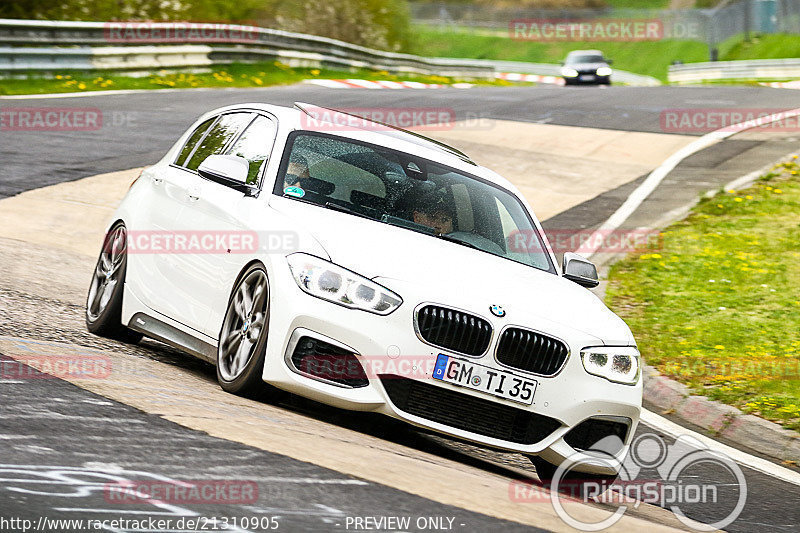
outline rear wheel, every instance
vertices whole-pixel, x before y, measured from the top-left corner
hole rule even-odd
[[[123,293],[127,264],[127,233],[124,224],[118,223],[107,233],[94,271],[87,298],[85,319],[88,331],[97,335],[131,343],[135,343],[141,340],[142,335],[127,328],[121,321]]]
[[[248,396],[269,394],[273,391],[262,379],[268,330],[269,312],[269,284],[266,271],[262,265],[254,264],[241,275],[232,292],[219,338],[217,362],[217,375],[220,385],[226,392]]]

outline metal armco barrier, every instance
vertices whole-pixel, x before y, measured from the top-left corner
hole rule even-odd
[[[455,77],[492,78],[495,72],[491,66],[458,59],[430,58],[375,50],[328,38],[269,29],[234,25],[213,25],[173,23],[146,23],[150,31],[147,38],[124,39],[125,32],[115,32],[123,23],[44,21],[0,19],[0,72],[50,71],[56,69],[123,70],[209,66],[228,63],[277,60],[294,67],[324,67],[352,69],[365,68],[400,73],[436,74]],[[214,27],[219,34],[190,31],[205,27]],[[167,31],[177,27],[187,29],[183,33]]]
[[[668,78],[669,82],[680,84],[719,80],[742,80],[789,79],[800,79],[800,58],[795,59],[779,59],[757,60],[727,61],[683,64],[669,66]]]
[[[376,50],[324,37],[249,26],[213,24],[163,23],[78,22],[0,19],[0,74],[21,74],[29,72],[55,72],[61,70],[100,70],[143,71],[173,68],[200,68],[237,62],[278,61],[292,67],[384,70],[397,74],[425,74],[464,78],[494,78],[497,72],[512,72],[559,76],[559,65],[504,61],[449,58],[432,58]],[[655,78],[615,70],[613,80],[633,85],[659,85]],[[136,28],[145,28],[147,32],[137,32]]]

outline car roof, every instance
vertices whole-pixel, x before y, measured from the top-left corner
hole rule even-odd
[[[467,155],[453,147],[415,132],[385,124],[363,117],[358,117],[363,120],[377,124],[380,128],[351,128],[331,132],[336,135],[393,148],[428,159],[440,162],[465,172],[473,174],[514,192],[518,196],[523,197],[516,187],[504,177],[491,170],[472,161]],[[229,105],[206,113],[203,118],[226,112],[241,110],[262,110],[275,115],[281,123],[288,124],[292,129],[315,131],[302,117],[308,114],[308,108],[326,109],[352,117],[357,115],[335,109],[298,102],[292,107],[261,103],[248,103]]]
[[[598,55],[603,56],[603,55],[602,51],[594,49],[589,49],[591,50],[575,50],[568,53],[567,56],[578,55]]]
[[[299,102],[295,102],[295,107],[310,117],[315,117],[312,113],[312,109],[322,109],[349,116],[357,117],[365,121],[381,126],[377,131],[382,134],[396,139],[400,139],[421,146],[454,156],[470,164],[475,165],[475,163],[464,153],[451,146],[418,133],[385,123],[357,114],[326,107]],[[371,132],[376,130],[364,128]]]

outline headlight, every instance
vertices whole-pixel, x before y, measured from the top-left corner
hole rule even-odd
[[[287,260],[293,277],[300,288],[305,292],[313,296],[350,308],[359,309],[382,315],[388,315],[401,305],[402,299],[396,294],[382,286],[366,278],[334,264],[314,256],[302,253],[288,255]]]
[[[625,384],[635,384],[639,377],[639,351],[633,347],[612,347],[594,347],[584,348],[581,352],[581,357],[585,370],[590,374],[605,378],[613,382]]]
[[[570,67],[563,67],[562,66],[561,71],[562,76],[567,77],[577,77],[578,75],[578,71]]]
[[[599,76],[610,76],[612,73],[612,69],[609,67],[601,67],[597,69],[596,74]]]

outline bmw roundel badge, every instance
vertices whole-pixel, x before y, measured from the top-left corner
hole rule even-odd
[[[506,311],[501,306],[497,305],[491,305],[490,308],[490,312],[494,315],[498,317],[503,317],[506,315]]]

